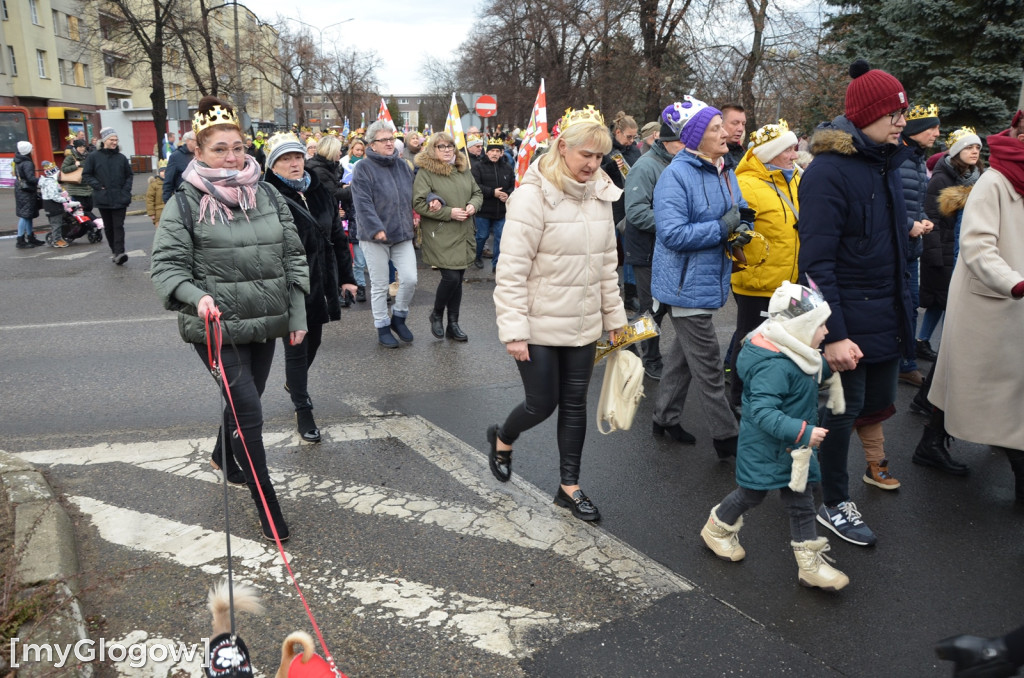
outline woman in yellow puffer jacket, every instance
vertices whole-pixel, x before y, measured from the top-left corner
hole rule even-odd
[[[737,306],[737,325],[731,353],[733,362],[738,356],[744,337],[763,322],[762,311],[767,312],[770,297],[783,281],[796,282],[798,275],[797,261],[799,246],[797,227],[799,207],[797,194],[801,170],[794,164],[797,154],[797,139],[783,119],[777,124],[766,125],[751,135],[751,145],[736,169],[737,180],[743,196],[750,208],[756,211],[754,230],[766,237],[769,246],[766,262],[733,273],[731,283]],[[743,383],[733,369],[731,384],[730,401],[733,407],[740,407]],[[749,264],[755,264],[754,254],[763,243],[755,240],[745,248]]]

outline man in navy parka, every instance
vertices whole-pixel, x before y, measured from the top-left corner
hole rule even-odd
[[[840,416],[827,411],[820,425],[830,431],[819,450],[824,503],[818,512],[818,521],[848,542],[869,547],[877,540],[849,498],[847,456],[853,426],[883,421],[893,415],[900,357],[906,355],[914,338],[906,264],[909,240],[904,199],[899,168],[909,150],[899,142],[908,106],[906,91],[896,78],[859,60],[850,67],[852,79],[845,97],[845,114],[818,128],[810,144],[814,158],[800,185],[799,270],[817,285],[832,309],[823,354],[832,370],[840,372],[846,400],[846,411]]]

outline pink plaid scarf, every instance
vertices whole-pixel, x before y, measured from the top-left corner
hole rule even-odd
[[[232,208],[240,208],[248,221],[247,211],[253,209],[256,204],[256,190],[261,168],[252,156],[246,155],[244,167],[240,170],[211,168],[193,159],[182,174],[183,179],[205,194],[200,201],[199,222],[208,217],[208,223],[213,224],[218,215],[225,224],[233,219]]]

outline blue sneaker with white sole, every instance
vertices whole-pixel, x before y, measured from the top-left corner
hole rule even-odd
[[[872,530],[862,521],[860,513],[853,502],[847,500],[835,507],[821,506],[817,514],[817,521],[830,530],[842,539],[853,544],[863,546],[870,546],[876,543],[876,537]]]

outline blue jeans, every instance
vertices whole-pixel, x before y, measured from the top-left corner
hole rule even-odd
[[[915,259],[909,262],[907,267],[910,274],[909,283],[909,288],[912,304],[912,327],[916,329],[918,318],[919,296],[919,260]],[[910,372],[919,369],[915,358],[901,360],[899,371],[902,373]]]
[[[358,287],[365,287],[366,283],[365,279],[366,265],[366,260],[361,248],[357,242],[353,242],[353,275]]]
[[[897,357],[885,362],[868,364],[861,363],[856,369],[840,373],[846,401],[845,414],[838,415],[825,408],[819,415],[819,426],[830,430],[819,450],[819,463],[821,468],[823,497],[824,504],[832,508],[849,499],[848,448],[855,420],[863,414],[877,413],[891,406],[895,402],[899,361]]]
[[[927,308],[924,313],[918,338],[923,341],[930,341],[933,333],[944,314],[944,309],[938,308]]]
[[[19,217],[18,226],[18,236],[26,236],[32,234],[32,220],[24,217]]]
[[[493,233],[492,269],[496,267],[500,250],[500,240],[505,219],[491,219],[478,216],[475,216],[476,259],[481,259],[485,243],[491,233]]]

